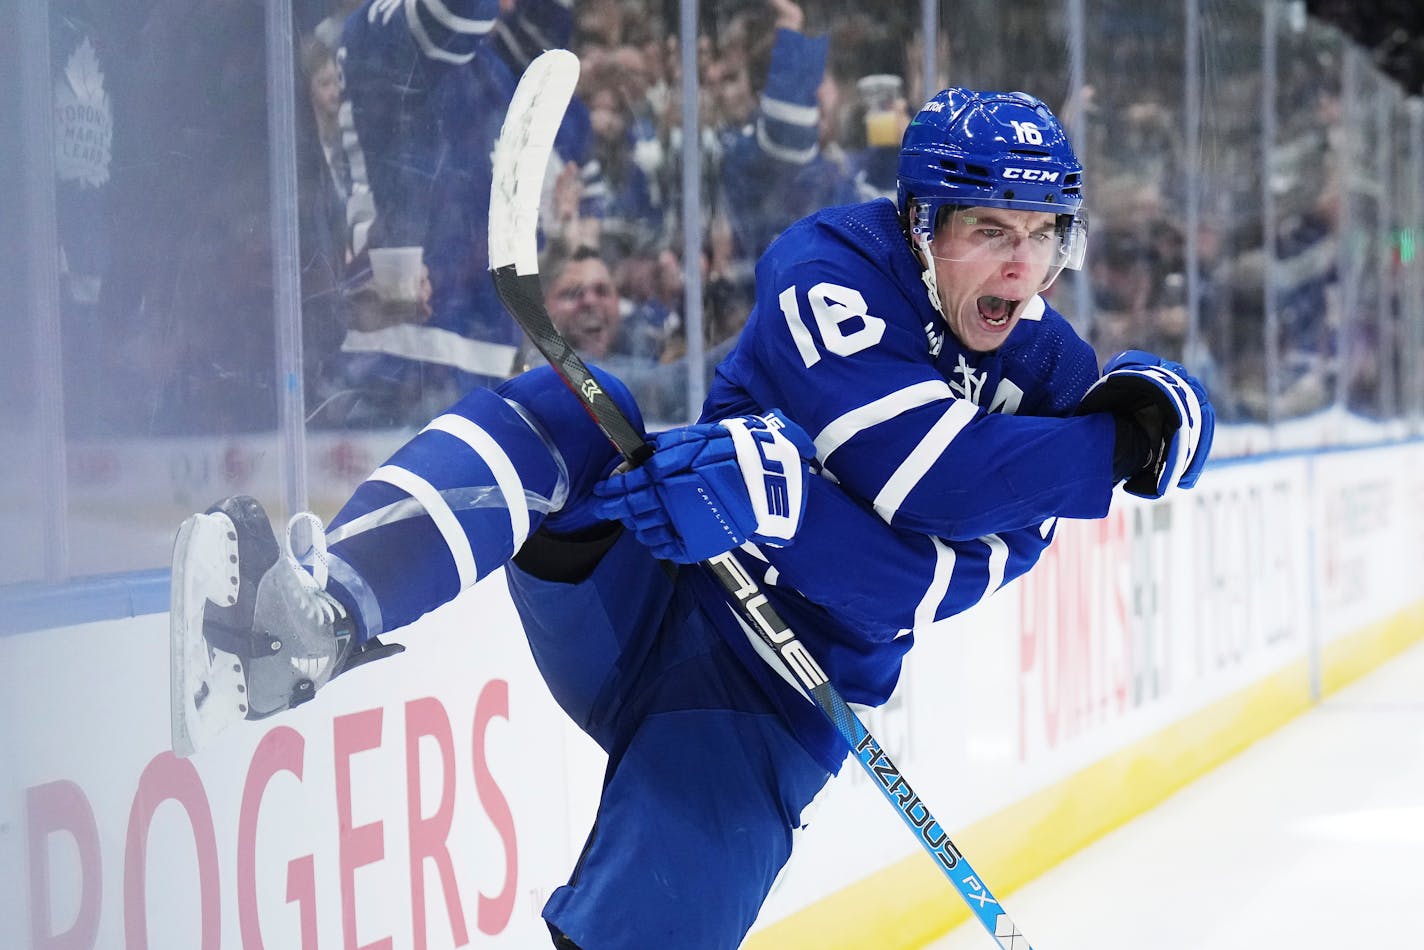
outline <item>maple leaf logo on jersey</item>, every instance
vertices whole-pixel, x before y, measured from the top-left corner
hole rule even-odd
[[[70,56],[61,80],[55,84],[55,143],[56,175],[59,180],[77,182],[84,186],[99,188],[109,180],[113,123],[110,103],[104,85],[104,76],[92,43],[86,37]]]
[[[968,364],[963,354],[959,354],[958,363],[952,372],[952,376],[958,376],[959,380],[951,380],[949,384],[951,391],[961,398],[967,399],[977,405],[981,405],[981,395],[983,388],[987,381],[987,373],[983,374],[976,373],[975,369]]]

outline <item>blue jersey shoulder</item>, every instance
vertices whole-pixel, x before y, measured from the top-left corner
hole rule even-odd
[[[1022,320],[1003,349],[1004,356],[1026,380],[1031,380],[1042,393],[1042,398],[1029,409],[1032,414],[1061,416],[1073,412],[1083,395],[1099,376],[1097,357],[1090,344],[1081,338],[1066,319],[1046,302],[1041,317],[1035,321]]]
[[[805,217],[786,230],[770,246],[757,265],[759,286],[764,274],[776,286],[797,270],[812,267],[850,286],[888,290],[889,297],[903,301],[919,317],[927,318],[934,314],[920,276],[920,267],[904,237],[897,209],[887,198],[868,202],[830,207]],[[882,308],[886,317],[891,308]]]
[[[719,367],[704,408],[704,418],[717,419],[764,407],[800,407],[802,427],[817,428],[856,402],[883,396],[905,378],[907,365],[916,365],[922,378],[935,376],[925,327],[933,328],[937,315],[923,289],[919,268],[901,232],[895,206],[886,199],[868,203],[828,208],[798,221],[773,242],[757,263],[755,301],[737,345]],[[873,360],[894,371],[879,375],[866,364]],[[805,402],[812,389],[818,397]],[[800,391],[802,399],[788,398]]]

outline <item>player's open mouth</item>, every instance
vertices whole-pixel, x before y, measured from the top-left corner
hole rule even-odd
[[[987,324],[994,327],[1001,327],[1007,324],[1021,301],[1011,300],[991,295],[985,295],[978,298],[977,303],[978,313]]]

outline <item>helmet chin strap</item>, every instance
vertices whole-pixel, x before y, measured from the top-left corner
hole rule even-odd
[[[930,246],[930,238],[921,227],[912,227],[909,232],[913,249],[919,254],[922,265],[921,278],[927,289],[929,299],[934,309],[944,318],[943,306],[938,290],[934,264],[934,259]],[[920,205],[911,214],[925,214]]]
[[[940,284],[934,276],[934,254],[930,250],[930,240],[934,235],[934,223],[930,218],[930,209],[919,201],[910,201],[910,248],[920,256],[920,278],[924,283],[924,289],[930,293],[930,304],[940,316],[944,316],[944,303],[940,301]]]

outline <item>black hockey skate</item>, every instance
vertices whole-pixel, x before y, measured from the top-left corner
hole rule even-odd
[[[238,720],[262,719],[310,700],[318,689],[335,676],[365,662],[404,650],[399,644],[384,645],[374,639],[357,646],[354,636],[355,626],[346,611],[294,557],[281,551],[266,513],[255,499],[237,495],[183,521],[175,541],[171,585],[170,651],[172,748],[183,757],[205,747],[214,736]],[[298,515],[316,524],[315,537],[321,539],[320,523],[313,515]]]

